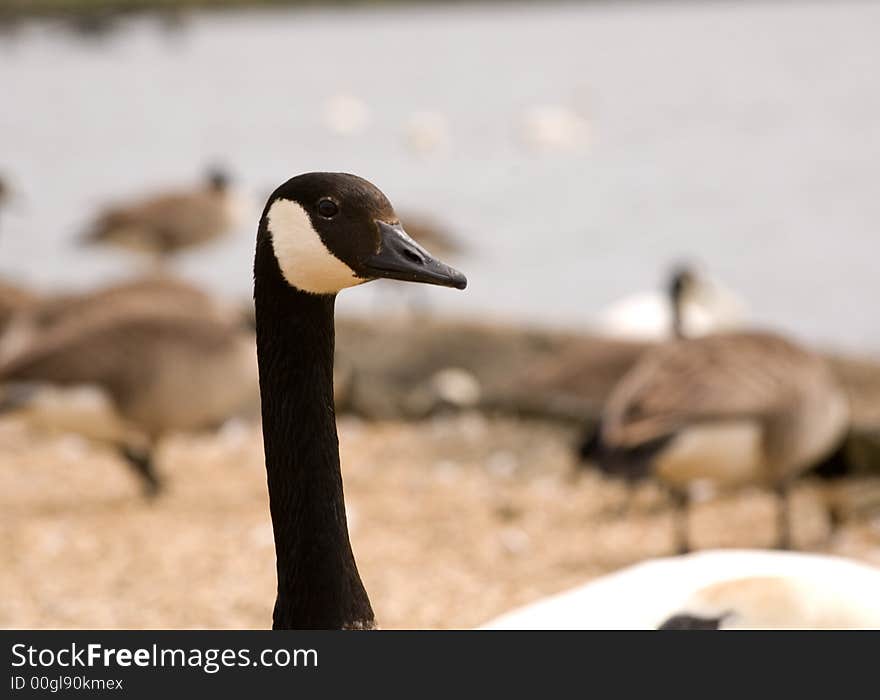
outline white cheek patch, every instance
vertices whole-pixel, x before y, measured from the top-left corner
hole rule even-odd
[[[271,205],[267,218],[267,224],[273,245],[274,252],[284,277],[289,284],[302,291],[318,294],[331,294],[366,281],[357,277],[354,271],[330,252],[312,226],[309,214],[298,204],[290,200],[278,199]]]

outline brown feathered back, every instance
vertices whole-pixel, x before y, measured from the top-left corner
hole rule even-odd
[[[602,416],[602,442],[612,449],[629,449],[675,435],[689,427],[714,423],[752,421],[763,431],[763,448],[775,462],[784,461],[788,469],[822,451],[821,444],[840,436],[846,400],[842,390],[823,359],[785,339],[771,333],[744,332],[720,334],[671,342],[648,350],[612,392]]]

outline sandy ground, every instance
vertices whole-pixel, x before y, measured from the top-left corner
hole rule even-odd
[[[574,437],[568,429],[549,424],[465,414],[409,424],[340,419],[343,466],[355,554],[380,624],[387,628],[455,628],[476,626],[503,611],[647,557],[673,552],[673,513],[663,492],[650,483],[633,490],[590,473],[575,472],[568,448]],[[245,424],[231,425],[215,436],[173,436],[161,445],[159,464],[169,483],[168,494],[154,502],[144,501],[134,478],[115,455],[71,436],[40,436],[14,420],[0,421],[0,626],[27,628],[267,628],[274,594],[274,557],[258,428]],[[754,490],[702,500],[691,507],[690,534],[695,546],[771,546],[775,538],[776,499],[770,492]],[[836,552],[880,564],[880,520],[871,521],[870,507],[832,533],[826,505],[830,487],[804,479],[793,492],[793,535],[797,548]],[[859,484],[846,484],[851,491],[864,492]]]

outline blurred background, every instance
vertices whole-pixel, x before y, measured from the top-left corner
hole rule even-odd
[[[63,307],[73,298],[158,273],[195,286],[233,327],[231,307],[248,314],[255,229],[267,195],[290,175],[313,170],[349,171],[373,181],[388,195],[411,234],[468,274],[466,294],[376,284],[340,297],[339,386],[341,444],[354,548],[379,621],[385,627],[461,627],[629,563],[675,551],[674,511],[664,489],[650,479],[632,487],[578,466],[576,447],[584,427],[595,424],[607,395],[644,346],[670,336],[669,277],[684,264],[711,283],[716,304],[706,304],[699,328],[767,327],[831,356],[856,408],[849,451],[860,473],[830,482],[808,474],[792,490],[794,546],[880,561],[880,523],[871,498],[880,440],[880,322],[876,313],[880,166],[880,5],[868,2],[299,3],[0,0],[0,279],[26,296],[0,349],[0,378],[19,353],[62,344],[59,356],[97,358],[102,351],[62,345],[70,318],[90,316]],[[271,612],[274,564],[252,383],[208,420],[150,422],[111,386],[109,403],[144,434],[129,440],[72,428],[76,420],[28,420],[34,389],[7,394],[0,422],[0,495],[2,531],[0,625],[12,627],[265,627]],[[690,515],[691,546],[773,546],[776,495],[762,483],[697,501]],[[165,240],[145,256],[111,245],[82,245],[116,223],[161,230],[139,206],[161,211],[217,191],[235,194],[236,213],[179,248]],[[7,370],[6,379],[66,386],[91,383],[51,362],[52,372]],[[60,328],[33,321],[51,303],[62,303]],[[210,171],[223,173],[221,186],[202,184]]]

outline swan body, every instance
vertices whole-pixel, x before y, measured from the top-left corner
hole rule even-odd
[[[717,550],[647,561],[594,580],[582,586],[544,599],[501,616],[484,625],[484,629],[655,629],[662,627],[721,628],[880,628],[880,569],[834,556],[761,550]]]

